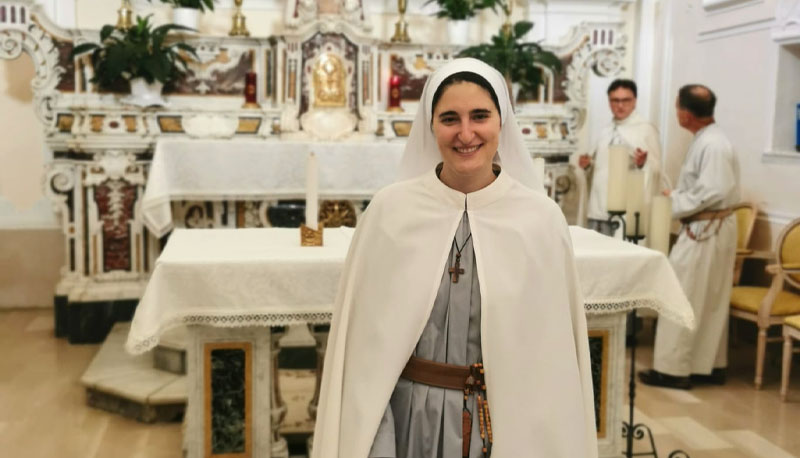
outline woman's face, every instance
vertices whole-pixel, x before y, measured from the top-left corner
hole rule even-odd
[[[501,127],[500,116],[490,95],[482,86],[469,82],[459,82],[451,85],[445,89],[434,109],[432,127],[446,169],[463,177],[491,173],[492,161],[497,151]]]

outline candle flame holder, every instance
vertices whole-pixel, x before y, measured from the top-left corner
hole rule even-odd
[[[650,456],[658,458],[652,432],[648,426],[643,423],[634,424],[634,413],[636,382],[636,358],[637,336],[637,311],[635,307],[629,314],[629,321],[632,325],[632,332],[630,336],[630,365],[629,388],[629,421],[623,421],[622,435],[626,440],[626,450],[622,452],[626,458],[631,458],[635,456]],[[639,234],[640,226],[640,212],[634,212],[634,235],[627,235],[627,223],[625,218],[626,211],[608,211],[609,216],[608,223],[613,223],[614,218],[620,221],[624,239],[637,245],[645,236]],[[650,452],[633,452],[634,439],[643,441],[646,437],[650,442]],[[681,450],[674,450],[667,457],[672,458],[689,458],[688,454]]]
[[[324,225],[321,221],[317,230],[312,229],[304,224],[301,224],[300,229],[300,236],[301,246],[323,246],[323,233]]]

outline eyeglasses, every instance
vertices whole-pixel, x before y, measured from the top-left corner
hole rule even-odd
[[[612,104],[628,104],[633,103],[635,99],[633,98],[610,98],[609,101]]]

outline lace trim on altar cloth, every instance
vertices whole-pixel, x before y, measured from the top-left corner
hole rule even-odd
[[[217,327],[265,327],[284,326],[296,324],[325,324],[330,322],[332,318],[332,312],[308,312],[304,313],[260,313],[236,315],[184,315],[175,317],[162,323],[156,333],[144,339],[136,339],[133,343],[129,340],[126,344],[126,350],[133,355],[142,354],[156,347],[162,334],[172,328],[182,325],[201,325]]]
[[[332,312],[306,312],[304,313],[261,313],[226,315],[208,315],[194,314],[177,316],[162,322],[157,331],[152,335],[143,339],[129,340],[126,344],[126,350],[130,353],[136,355],[144,353],[152,349],[158,344],[160,336],[166,331],[179,325],[201,325],[218,327],[285,326],[295,324],[322,324],[329,323],[332,318]],[[648,308],[656,311],[659,315],[689,329],[694,329],[694,318],[690,308],[682,312],[674,307],[669,307],[660,300],[653,297],[644,296],[635,298],[611,298],[586,302],[584,306],[588,315],[610,314],[631,311],[635,309]]]
[[[587,315],[596,315],[609,314],[632,311],[636,309],[646,308],[656,311],[660,317],[663,317],[690,330],[695,328],[694,316],[688,303],[685,311],[678,310],[674,307],[670,307],[660,300],[654,297],[646,296],[634,298],[614,298],[599,300],[593,300],[584,304]]]

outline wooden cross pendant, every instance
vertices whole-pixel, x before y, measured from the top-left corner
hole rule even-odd
[[[451,275],[452,283],[458,283],[459,275],[464,273],[464,269],[460,269],[460,259],[461,255],[457,253],[456,258],[455,265],[448,270]]]

